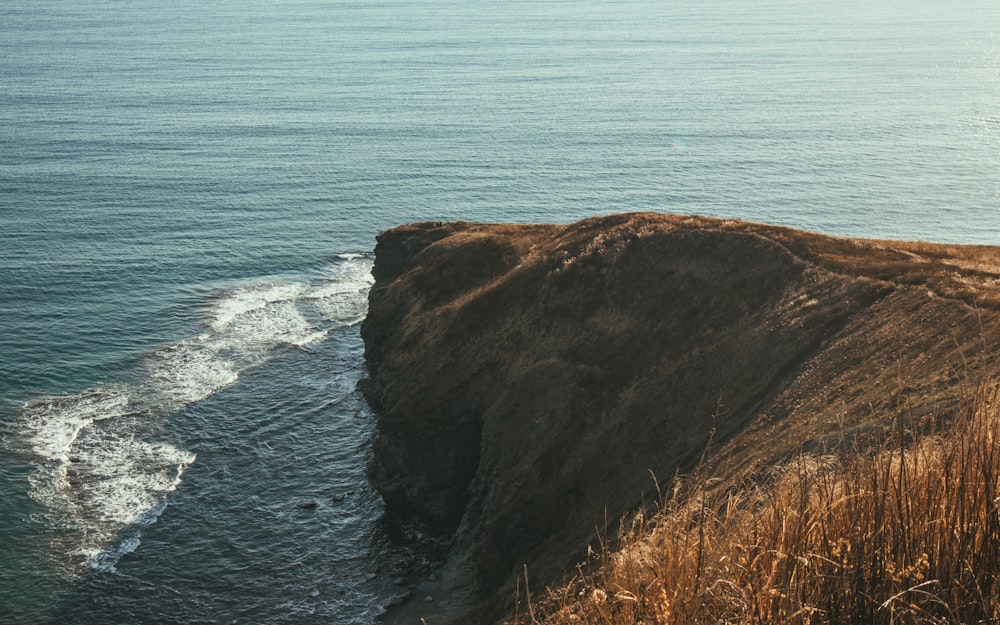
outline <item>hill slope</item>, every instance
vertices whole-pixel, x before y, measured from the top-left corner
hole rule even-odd
[[[379,235],[369,313],[362,329],[371,378],[366,393],[380,415],[370,474],[392,514],[415,519],[434,532],[451,537],[453,582],[472,582],[460,598],[476,608],[463,622],[489,622],[504,610],[512,580],[526,565],[539,585],[571,571],[602,524],[638,507],[653,487],[650,472],[664,479],[693,468],[712,436],[718,472],[727,475],[879,426],[872,419],[904,398],[914,415],[949,416],[968,380],[996,373],[1000,317],[1000,248],[846,239],[751,223],[644,213],[592,219],[562,227],[425,223],[396,228]],[[430,602],[388,616],[401,622],[435,608]]]

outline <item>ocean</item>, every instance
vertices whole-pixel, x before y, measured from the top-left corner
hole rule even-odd
[[[376,234],[392,225],[423,220],[563,223],[606,213],[643,210],[740,218],[853,236],[1000,245],[1000,5],[994,2],[742,0],[518,0],[489,4],[455,0],[125,1],[12,0],[0,14],[0,624],[324,623],[370,625],[399,591],[391,575],[400,558],[380,521],[383,506],[364,474],[375,418],[355,387],[365,375],[359,325],[365,313]]]

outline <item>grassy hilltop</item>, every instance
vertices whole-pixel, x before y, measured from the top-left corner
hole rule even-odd
[[[369,313],[362,329],[371,379],[365,389],[380,418],[370,473],[392,517],[409,520],[447,541],[450,556],[433,583],[418,582],[414,600],[389,612],[387,622],[469,623],[524,622],[899,622],[913,618],[974,621],[994,617],[994,525],[993,395],[986,385],[1000,373],[1000,248],[838,238],[748,222],[644,213],[612,216],[566,225],[411,224],[379,235]]]

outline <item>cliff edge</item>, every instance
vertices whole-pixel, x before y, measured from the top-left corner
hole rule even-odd
[[[716,471],[732,476],[882,425],[871,420],[904,404],[910,415],[947,418],[969,381],[997,374],[1000,327],[1000,248],[838,238],[740,221],[644,213],[595,218],[569,225],[411,224],[379,235],[369,313],[362,327],[370,378],[365,392],[380,416],[369,473],[392,515],[409,519],[450,540],[451,558],[444,600],[414,602],[389,614],[389,622],[496,622],[513,599],[512,581],[526,569],[538,589],[570,572],[605,526],[656,496],[652,474],[664,481],[693,467],[711,442]]]

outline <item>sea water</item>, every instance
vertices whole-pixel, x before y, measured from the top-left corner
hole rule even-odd
[[[0,11],[0,623],[160,624],[165,623],[371,623],[397,591],[389,578],[394,559],[379,521],[383,506],[363,475],[374,419],[354,385],[365,375],[358,326],[365,313],[375,235],[391,225],[418,220],[561,222],[612,212],[648,210],[752,219],[842,235],[1000,244],[1000,9],[993,1],[861,1],[523,0],[489,4],[450,0],[206,2],[14,0]]]

